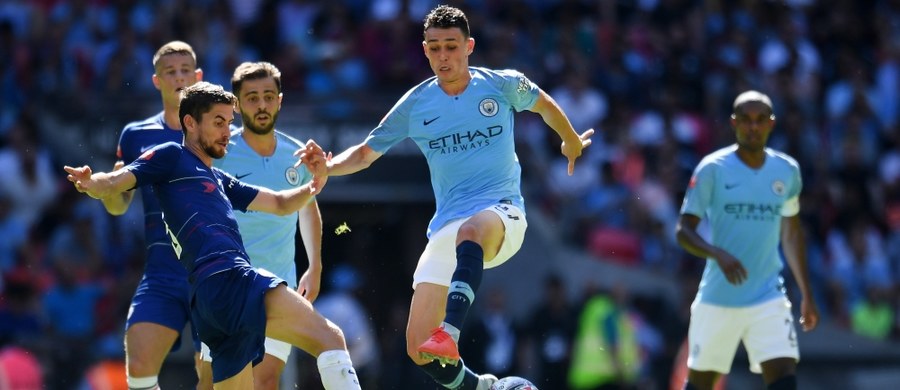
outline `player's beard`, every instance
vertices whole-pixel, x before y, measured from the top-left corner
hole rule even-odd
[[[215,142],[210,142],[201,138],[200,141],[200,145],[206,154],[215,159],[219,159],[225,156],[227,150],[218,146]]]
[[[255,134],[260,135],[265,135],[271,133],[274,129],[280,111],[276,111],[270,114],[266,112],[270,117],[268,125],[264,126],[260,126],[256,125],[255,120],[255,115],[249,115],[242,111],[241,114],[243,118],[249,118],[249,120],[244,123],[244,127],[248,130]],[[257,115],[260,114],[258,111]]]

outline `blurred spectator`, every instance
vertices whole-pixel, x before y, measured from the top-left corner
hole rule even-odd
[[[0,275],[4,274],[13,268],[16,262],[19,249],[26,239],[30,225],[24,221],[13,212],[13,205],[8,196],[4,193],[0,192]]]
[[[52,364],[50,375],[51,380],[49,384],[51,389],[71,389],[77,385],[91,360],[85,358],[84,352],[90,351],[95,334],[97,318],[96,307],[104,292],[103,287],[91,281],[79,281],[77,275],[77,265],[66,262],[55,263],[56,279],[57,284],[44,294],[43,303],[46,314]]]
[[[642,364],[642,359],[638,337],[639,330],[634,311],[630,309],[626,287],[619,284],[611,294],[600,293],[596,294],[590,293],[580,315],[577,333],[575,334],[573,354],[568,378],[569,388],[574,390],[611,389],[628,389],[636,385]]]
[[[851,310],[865,300],[868,288],[886,289],[894,285],[895,281],[889,267],[884,250],[884,242],[878,229],[864,216],[858,216],[846,223],[847,227],[832,230],[827,239],[828,250],[831,262],[831,276],[833,293],[837,298],[839,316],[846,317]]]
[[[339,265],[329,272],[325,277],[330,282],[325,285],[331,288],[316,299],[314,305],[321,315],[338,325],[343,331],[354,367],[364,387],[376,388],[380,369],[380,349],[374,327],[370,320],[371,316],[354,295],[361,283],[358,271],[348,265]]]
[[[57,183],[56,178],[53,174],[53,165],[49,151],[41,144],[37,124],[33,118],[26,116],[21,116],[12,126],[8,135],[8,142],[5,148],[0,149],[0,166],[4,167],[4,185],[0,186],[0,191],[11,201],[13,217],[18,219],[27,225],[34,224],[49,204],[54,201],[57,194]]]
[[[104,257],[100,247],[100,238],[108,235],[98,233],[93,227],[98,223],[106,220],[100,213],[91,213],[91,209],[102,210],[102,206],[95,200],[88,197],[80,196],[74,190],[67,191],[69,198],[78,197],[75,201],[64,208],[62,218],[49,240],[47,248],[47,263],[76,272],[76,278],[80,280],[97,277],[104,267]]]
[[[10,272],[4,276],[2,294],[0,294],[0,346],[16,343],[20,345],[37,346],[42,336],[42,321],[39,310],[36,291],[31,281],[26,274]]]
[[[126,379],[126,369],[124,352],[121,347],[121,341],[124,335],[118,332],[103,337],[99,341],[96,346],[98,358],[86,371],[84,377],[78,390],[129,390]]]
[[[851,317],[852,330],[857,334],[878,340],[884,340],[890,335],[893,330],[895,314],[889,299],[890,295],[890,291],[886,288],[873,286],[868,288],[865,299],[861,300],[852,308]]]
[[[551,274],[546,277],[543,284],[543,301],[532,310],[524,327],[525,339],[523,349],[532,350],[528,355],[536,356],[536,371],[530,379],[540,388],[555,389],[564,389],[567,385],[567,378],[577,320],[576,313],[567,295],[566,289],[561,277],[555,274]]]
[[[518,373],[518,368],[521,336],[506,306],[506,293],[500,288],[496,287],[488,290],[481,300],[481,308],[467,321],[461,337],[459,346],[461,353],[466,356],[465,362],[466,366],[476,372],[488,372],[500,378]]]
[[[0,348],[0,389],[9,390],[32,390],[44,388],[43,371],[39,361],[31,351],[15,346],[8,346],[4,348]]]

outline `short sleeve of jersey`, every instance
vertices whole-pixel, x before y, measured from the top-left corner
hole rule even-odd
[[[681,214],[689,214],[697,216],[701,218],[705,217],[711,198],[715,183],[715,165],[707,163],[701,163],[695,170],[689,182],[681,209]]]
[[[124,127],[120,133],[116,151],[116,158],[125,162],[132,162],[126,159],[124,153],[125,144],[127,135],[130,124]]]
[[[792,165],[793,170],[792,181],[788,195],[787,193],[787,198],[782,208],[781,215],[784,217],[791,217],[798,214],[800,210],[800,203],[799,199],[802,188],[802,179],[799,167],[795,164]]]
[[[213,167],[213,172],[220,178],[223,189],[226,195],[230,201],[234,210],[246,212],[249,205],[259,193],[260,188],[243,182],[219,168]]]
[[[518,112],[532,108],[536,102],[539,95],[539,89],[537,85],[532,82],[521,72],[514,70],[501,70],[496,72],[502,76],[504,81],[501,87],[503,95],[508,99],[512,107]]]
[[[392,147],[404,139],[409,136],[409,115],[410,109],[414,103],[414,92],[420,87],[416,87],[407,92],[394,106],[382,120],[376,128],[372,130],[364,142],[367,145],[378,153],[385,153]]]
[[[181,155],[182,151],[181,146],[173,142],[166,142],[146,151],[128,165],[125,168],[135,175],[136,179],[135,187],[140,187],[146,185],[153,184],[167,179],[176,165]]]

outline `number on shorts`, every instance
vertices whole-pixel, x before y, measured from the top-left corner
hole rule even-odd
[[[788,339],[792,347],[796,347],[797,343],[796,332],[795,328],[792,324],[792,322],[790,318],[786,318],[785,323],[788,329]]]
[[[506,206],[504,206],[496,205],[495,208],[500,211],[505,212],[506,212],[510,209]],[[512,220],[519,220],[519,217],[511,214],[506,214],[507,217]]]

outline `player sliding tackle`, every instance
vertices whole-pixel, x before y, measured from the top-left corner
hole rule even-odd
[[[316,312],[310,303],[278,277],[252,267],[241,240],[233,211],[255,210],[282,215],[295,212],[307,204],[323,187],[327,180],[321,149],[314,144],[307,144],[308,155],[300,156],[312,166],[313,180],[302,186],[278,192],[246,184],[210,164],[225,155],[234,114],[235,96],[216,85],[200,82],[183,90],[179,113],[184,136],[183,144],[169,142],[151,149],[123,168],[110,173],[93,173],[90,167],[64,167],[77,190],[99,199],[137,187],[152,185],[160,203],[176,255],[189,271],[192,301],[191,314],[201,340],[211,349],[214,389],[253,389],[252,365],[263,360],[265,336],[290,343],[317,357],[319,371],[325,389],[360,389],[359,383],[352,365],[341,330]]]

